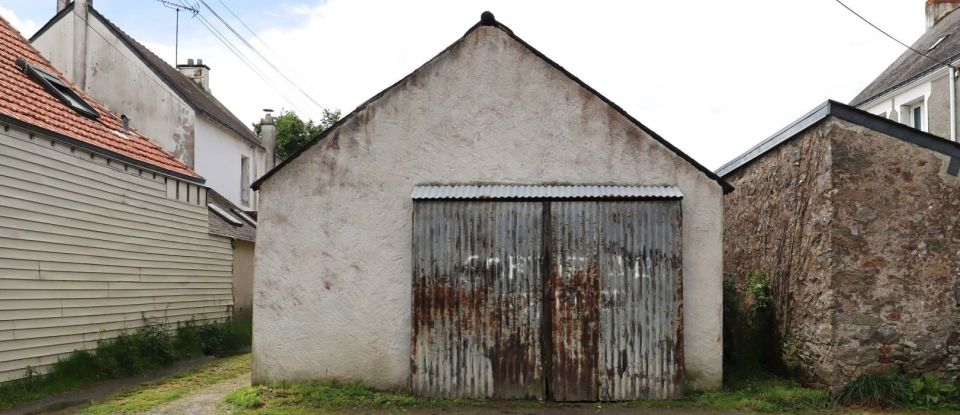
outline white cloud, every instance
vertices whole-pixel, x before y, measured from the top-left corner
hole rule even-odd
[[[272,28],[257,34],[284,58],[273,61],[323,105],[348,111],[407,74],[461,36],[488,9],[520,36],[692,156],[714,169],[828,98],[847,102],[902,52],[902,48],[864,24],[833,1],[691,0],[682,2],[554,1],[471,0],[467,1],[423,0],[400,2],[389,0],[331,0],[313,5],[298,4],[287,10],[305,13],[301,25]],[[212,91],[247,123],[258,119],[262,108],[302,109],[309,116],[319,118],[319,110],[290,87],[280,86],[278,91],[262,82],[209,35],[205,40],[182,42],[180,57],[200,57],[211,66]],[[923,32],[923,3],[897,0],[847,0],[848,4],[909,43]],[[294,108],[284,103],[283,94],[296,103]]]
[[[32,20],[19,18],[13,11],[1,5],[0,6],[0,16],[7,20],[9,23],[25,37],[31,36],[39,29],[39,25]]]

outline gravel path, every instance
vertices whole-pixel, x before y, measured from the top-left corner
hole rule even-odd
[[[215,384],[163,405],[149,412],[150,415],[219,415],[227,413],[219,404],[225,397],[229,393],[242,387],[250,385],[250,372],[233,379]]]

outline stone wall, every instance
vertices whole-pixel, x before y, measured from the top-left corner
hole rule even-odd
[[[784,357],[796,357],[806,383],[836,389],[863,374],[901,369],[909,373],[933,372],[951,378],[960,374],[960,213],[960,179],[946,174],[947,156],[845,121],[829,118],[726,178],[737,190],[725,197],[724,270],[742,279],[759,270],[770,277]]]
[[[960,179],[946,174],[949,157],[850,123],[832,129],[834,194],[832,198],[835,210],[832,237],[834,276],[831,287],[836,294],[834,325],[834,359],[837,363],[833,384],[849,380],[867,372],[880,372],[901,368],[910,373],[934,372],[952,378],[960,374],[960,311],[958,304],[960,297]]]
[[[829,167],[830,143],[826,128],[818,125],[726,178],[737,189],[724,197],[724,271],[742,281],[755,272],[764,272],[770,278],[773,304],[779,331],[778,338],[800,361],[807,381],[814,382],[828,371],[831,331],[829,314],[831,305],[829,240],[832,209],[827,196],[832,187]]]

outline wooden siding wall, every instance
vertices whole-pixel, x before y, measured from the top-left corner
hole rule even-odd
[[[0,131],[0,381],[20,378],[28,365],[42,370],[73,350],[96,348],[97,342],[142,325],[143,318],[165,318],[167,322],[220,319],[230,316],[232,304],[232,247],[229,239],[209,235],[204,188],[100,157],[41,136],[33,136],[5,126]]]

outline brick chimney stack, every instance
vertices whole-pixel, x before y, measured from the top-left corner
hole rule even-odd
[[[926,27],[928,30],[934,26],[950,13],[960,8],[960,0],[926,0]]]
[[[210,93],[209,78],[210,68],[204,64],[202,59],[197,59],[196,62],[192,59],[188,59],[187,64],[177,65],[177,69],[183,74],[189,78],[203,90]]]

